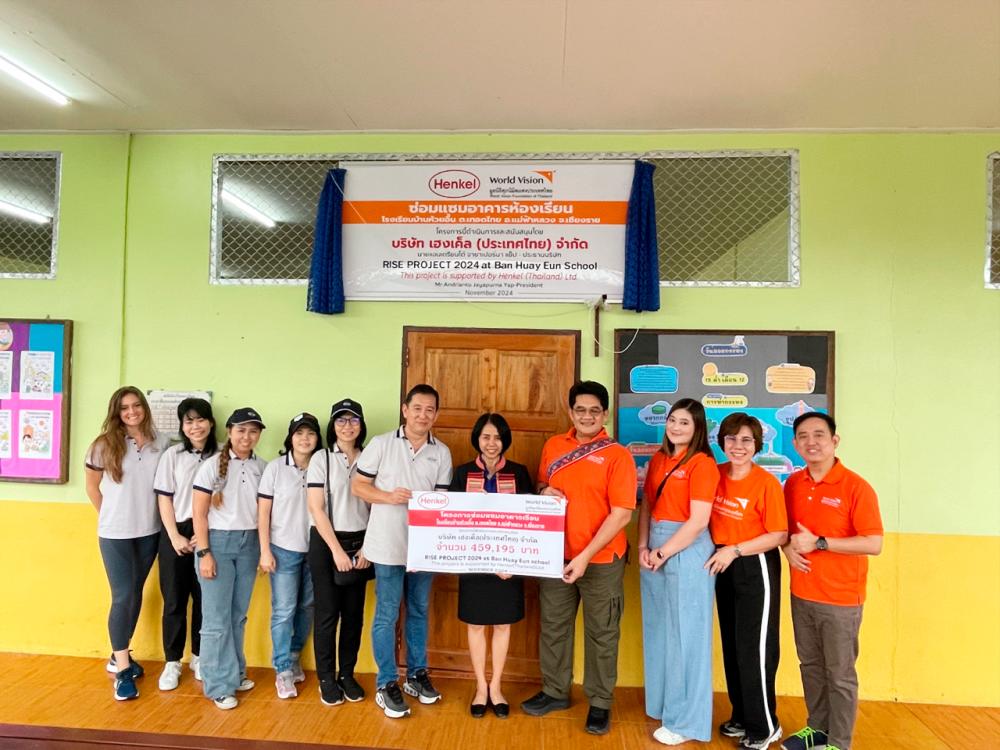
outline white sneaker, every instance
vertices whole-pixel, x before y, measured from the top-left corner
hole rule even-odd
[[[224,696],[214,699],[213,703],[218,708],[222,710],[230,710],[238,706],[238,701],[236,697],[231,695]]]
[[[293,677],[293,683],[300,683],[305,681],[305,675],[300,663],[300,654],[296,653],[291,653],[292,661],[292,666],[291,670]]]
[[[287,699],[297,697],[297,690],[294,683],[292,671],[283,671],[276,675],[275,683],[277,695],[279,699]]]
[[[739,747],[751,750],[766,750],[771,744],[780,740],[782,736],[782,729],[779,724],[770,736],[764,739],[756,741],[751,741],[745,737],[741,740]]]
[[[201,681],[201,678],[199,662],[200,660],[198,655],[192,655],[189,665],[189,667],[193,674],[196,680]]]
[[[158,684],[160,691],[168,691],[176,689],[178,687],[182,669],[181,662],[177,661],[167,661],[159,678]]]
[[[255,687],[255,682],[247,677],[243,677],[240,682],[236,689],[240,692],[245,692],[250,690]]]
[[[670,730],[665,727],[661,726],[653,732],[653,738],[660,743],[673,746],[682,744],[691,741],[691,740]]]

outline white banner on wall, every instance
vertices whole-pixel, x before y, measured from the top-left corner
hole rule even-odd
[[[611,302],[622,300],[626,211],[634,169],[633,162],[600,162],[523,163],[519,162],[425,163],[341,163],[346,172],[343,214],[343,260],[345,295],[347,299],[412,300],[463,299],[561,301],[590,300],[605,294]]]
[[[413,493],[408,505],[408,570],[454,573],[507,573],[517,575],[560,578],[563,571],[565,502],[557,497],[495,493],[432,492]]]

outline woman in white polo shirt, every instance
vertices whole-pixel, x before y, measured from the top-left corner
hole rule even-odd
[[[143,668],[129,656],[129,645],[137,623],[141,606],[143,586],[155,559],[160,525],[153,485],[157,463],[168,442],[167,437],[156,434],[146,399],[140,389],[126,385],[112,395],[100,434],[89,447],[86,456],[86,493],[99,513],[98,524],[99,545],[111,590],[111,602],[108,625],[113,654],[107,666],[107,671],[115,673],[114,696],[118,701],[138,698],[135,679],[143,675]]]
[[[270,574],[271,590],[271,611],[272,662],[276,675],[275,687],[280,700],[298,696],[295,683],[304,681],[305,676],[300,663],[300,653],[306,642],[312,624],[313,586],[306,562],[309,534],[309,516],[306,497],[306,475],[312,455],[322,448],[319,422],[312,414],[301,413],[291,419],[281,455],[267,464],[263,473],[258,493],[258,529],[260,537],[260,569]]]
[[[370,512],[370,505],[352,494],[350,487],[366,436],[366,428],[361,404],[345,398],[333,406],[327,432],[328,449],[316,453],[310,462],[308,474],[308,501],[311,523],[308,558],[315,592],[314,648],[322,703],[333,706],[345,701],[356,702],[365,698],[365,692],[354,676],[361,639],[367,582],[374,577],[374,570],[361,551]],[[337,643],[338,620],[340,627],[340,639]]]
[[[253,453],[265,426],[256,410],[247,407],[235,410],[226,423],[228,437],[219,454],[204,462],[195,475],[192,502],[196,545],[195,560],[202,592],[202,620],[199,668],[203,682],[203,691],[221,710],[237,707],[236,691],[252,690],[254,683],[246,677],[244,642],[246,615],[252,594],[260,553],[257,525],[257,493],[265,462]]]
[[[192,559],[195,543],[192,515],[192,491],[195,474],[203,462],[216,454],[218,447],[215,431],[216,424],[209,401],[199,398],[185,398],[177,407],[181,442],[167,449],[158,464],[154,486],[163,527],[159,541],[159,583],[163,599],[162,634],[165,664],[159,679],[160,690],[172,690],[178,688],[187,632],[187,613],[189,600],[191,605],[191,658],[190,667],[196,678],[200,678],[197,665],[200,651],[201,593]]]

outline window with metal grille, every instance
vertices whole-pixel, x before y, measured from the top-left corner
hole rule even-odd
[[[665,286],[795,286],[799,285],[797,154],[791,151],[663,153],[655,155],[654,189],[658,232],[661,284]]]
[[[988,195],[987,212],[987,236],[985,269],[984,273],[986,288],[1000,289],[1000,152],[991,154],[988,158],[988,178],[987,191]]]
[[[0,152],[0,278],[54,278],[56,267],[60,165],[60,154],[56,152]]]
[[[216,284],[302,284],[308,280],[317,205],[327,172],[338,165],[330,156],[300,155],[218,155],[214,159],[210,281]]]

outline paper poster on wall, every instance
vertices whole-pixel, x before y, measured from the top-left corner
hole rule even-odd
[[[12,414],[10,410],[0,409],[0,459],[11,458],[13,454],[12,447]]]
[[[72,321],[56,320],[12,319],[0,320],[0,481],[65,483],[69,476],[69,433],[72,336]]]
[[[764,446],[754,460],[781,480],[805,464],[792,445],[792,424],[798,415],[811,411],[833,412],[834,332],[822,332],[642,330],[637,334],[632,330],[616,332],[616,404],[615,408],[616,436],[632,453],[639,469],[639,484],[641,488],[649,458],[661,448],[669,408],[681,398],[695,398],[705,407],[710,444],[717,461],[726,461],[717,441],[719,424],[730,413],[741,410],[757,418],[762,426]]]
[[[632,161],[533,163],[487,161],[463,163],[341,163],[346,172],[343,211],[343,260],[345,296],[349,299],[460,299],[560,301],[592,300],[606,294],[610,301],[620,301],[623,293],[625,224],[634,166]]]
[[[146,392],[148,402],[156,430],[162,434],[166,434],[173,439],[179,439],[180,424],[177,415],[177,407],[185,398],[200,398],[212,403],[212,391],[190,391],[153,389]]]
[[[23,351],[20,357],[20,398],[24,400],[52,400],[54,385],[54,352],[48,351]]]
[[[13,352],[9,351],[0,351],[0,399],[10,399],[12,394],[13,374]]]
[[[20,410],[18,417],[18,455],[20,459],[37,460],[48,460],[52,458],[53,449],[52,445],[53,431],[53,412],[46,410]]]

